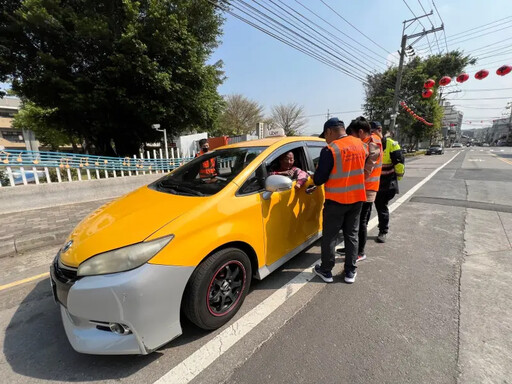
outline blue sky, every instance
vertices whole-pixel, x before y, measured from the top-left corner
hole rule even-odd
[[[326,118],[327,110],[348,122],[362,112],[338,113],[342,111],[358,111],[364,101],[364,92],[361,83],[285,45],[227,14],[222,43],[212,57],[212,61],[223,60],[227,79],[219,90],[222,94],[239,93],[262,104],[268,114],[273,104],[294,102],[304,106],[306,115],[321,115],[309,117],[305,133],[318,133]],[[507,102],[512,100],[512,89],[500,91],[477,91],[483,89],[512,88],[512,74],[500,78],[494,73],[501,64],[512,64],[512,19],[502,20],[503,25],[494,28],[503,30],[482,36],[494,29],[472,34],[456,34],[512,15],[511,0],[494,0],[490,2],[471,0],[437,0],[436,5],[444,22],[449,50],[458,48],[470,53],[478,48],[481,53],[490,52],[479,62],[485,64],[499,61],[492,64],[466,68],[471,77],[466,83],[454,88],[463,91],[449,96],[453,104],[460,105],[466,120],[473,120],[472,124],[465,123],[462,129],[483,126],[478,121],[500,117]],[[384,50],[363,36],[318,0],[299,0],[337,28],[357,41],[353,42],[303,8],[294,0],[282,1],[353,45],[362,44],[380,54],[373,57],[378,60],[377,68],[384,69],[387,63],[385,57],[393,61],[400,44],[403,21],[414,17],[402,0],[326,0],[324,1],[361,31],[381,46]],[[480,81],[473,78],[473,73],[484,67],[490,71],[489,77]],[[406,0],[416,16],[423,13],[418,0]],[[473,98],[510,96],[510,100],[464,100]],[[440,52],[433,34],[429,35],[433,53]],[[437,34],[440,49],[445,50],[444,36],[441,32]],[[431,0],[420,0],[427,11],[433,8]],[[425,38],[414,46],[418,53],[427,42]],[[502,47],[506,54],[496,57],[500,52],[491,52],[494,47]],[[431,21],[437,26],[441,23],[435,11]],[[422,23],[430,29],[430,20],[423,18]],[[268,7],[273,5],[268,1],[257,0]],[[326,57],[336,60],[333,54],[324,53]],[[411,34],[417,25],[413,25],[409,30]],[[428,49],[422,54],[431,54]]]
[[[308,120],[304,133],[318,133],[326,119],[327,110],[347,122],[359,115],[364,99],[364,92],[361,83],[285,45],[227,14],[222,42],[209,61],[223,60],[227,79],[219,89],[221,94],[239,93],[262,104],[268,115],[272,105],[283,103],[297,103],[303,106]],[[511,0],[437,0],[436,5],[444,21],[449,49],[461,49],[468,53],[482,53],[480,63],[465,70],[472,76],[467,82],[450,90],[462,90],[447,97],[464,112],[463,129],[493,124],[491,120],[511,111],[503,109],[508,101],[512,101],[512,89],[492,91],[499,88],[512,88],[512,73],[500,78],[494,73],[501,64],[512,64],[512,11]],[[413,17],[403,0],[323,0],[332,8],[380,46],[373,43],[349,25],[319,0],[298,0],[327,21],[319,20],[305,9],[295,0],[255,0],[269,7],[282,1],[328,30],[338,38],[367,53],[360,43],[378,54],[366,54],[361,61],[384,71],[388,62],[396,60],[402,32],[402,22]],[[420,2],[428,12],[432,8],[432,0],[405,0],[417,16],[423,13]],[[506,17],[510,18],[494,24],[495,28],[473,34],[463,32]],[[489,78],[479,81],[472,77],[481,67],[490,70]],[[430,54],[430,49],[420,50],[427,43],[425,38],[414,46],[418,54]],[[429,37],[433,53],[440,52],[432,33]],[[437,35],[440,49],[445,50],[444,35],[440,31]],[[338,62],[335,52],[324,52],[322,56]],[[503,100],[485,100],[481,97],[511,97]],[[440,21],[435,12],[431,20],[438,27]],[[415,24],[409,30],[410,34],[423,28]],[[492,52],[493,47],[500,48],[506,53],[499,56],[500,51]],[[421,22],[430,29],[430,21],[425,18]],[[258,6],[253,0],[244,0],[249,4]],[[363,70],[350,70],[361,75]],[[335,26],[339,31],[334,30],[327,22]],[[340,34],[342,32],[356,41]],[[235,5],[239,0],[231,0]]]

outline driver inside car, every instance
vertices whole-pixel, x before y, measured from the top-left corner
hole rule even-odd
[[[295,189],[297,190],[301,189],[303,185],[307,182],[309,176],[306,172],[293,165],[295,161],[293,152],[289,151],[279,156],[278,160],[279,164],[277,169],[272,169],[270,173],[272,175],[281,175],[286,176],[296,181]]]

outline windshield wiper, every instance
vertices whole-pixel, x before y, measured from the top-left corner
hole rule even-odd
[[[158,183],[158,186],[164,189],[170,190],[171,192],[175,192],[179,191],[193,195],[200,196],[205,196],[204,194],[196,190],[178,184],[174,184],[166,183],[163,181]]]

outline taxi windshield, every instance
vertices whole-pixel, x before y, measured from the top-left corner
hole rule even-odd
[[[220,191],[262,152],[267,148],[265,147],[239,147],[212,151],[196,158],[149,185],[149,187],[157,191],[179,195],[196,196],[207,196],[212,195]]]

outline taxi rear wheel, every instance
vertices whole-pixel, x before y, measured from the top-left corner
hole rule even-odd
[[[200,264],[193,273],[185,291],[183,310],[188,319],[202,329],[211,330],[221,327],[234,316],[242,304],[249,289],[252,274],[250,258],[242,251],[235,248],[227,248],[215,253]]]

